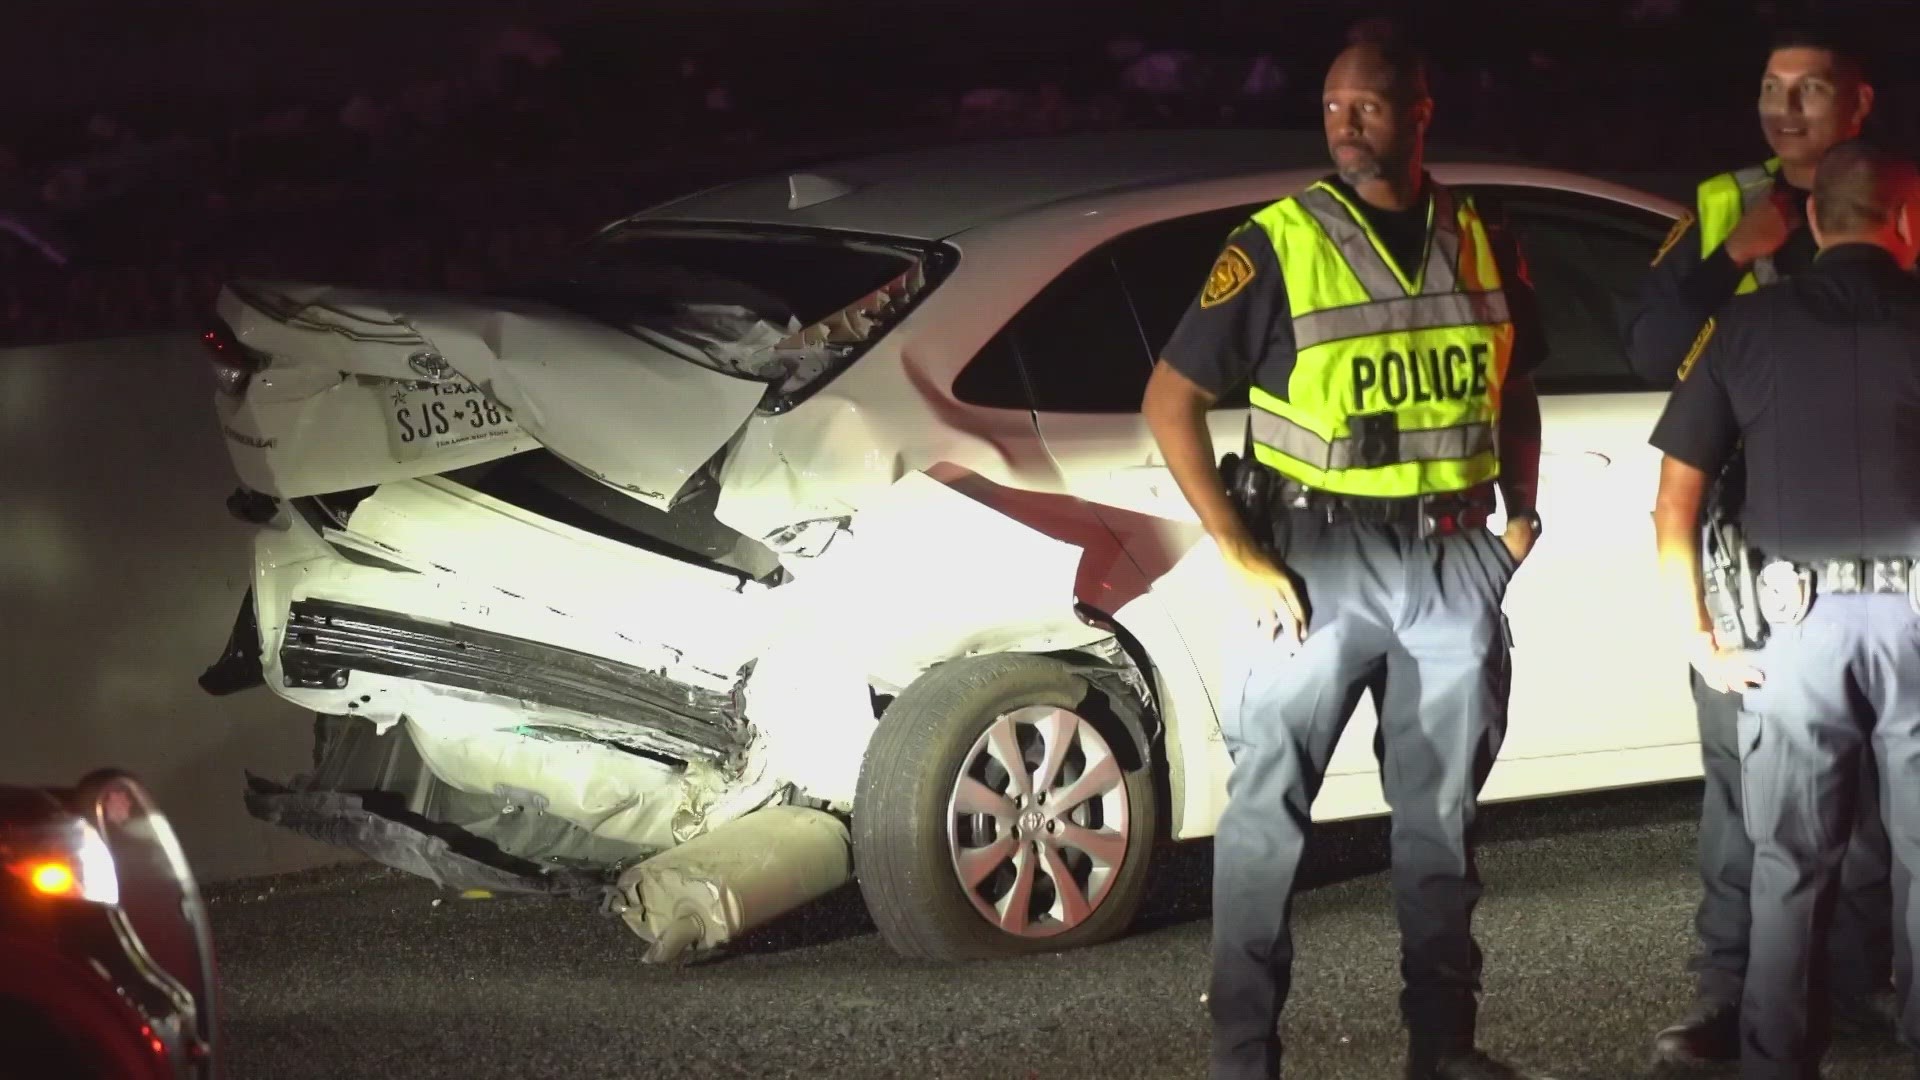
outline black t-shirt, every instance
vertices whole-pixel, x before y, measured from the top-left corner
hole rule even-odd
[[[1249,220],[1230,234],[1215,267],[1215,280],[1191,304],[1164,346],[1161,358],[1203,388],[1220,397],[1251,381],[1269,392],[1285,397],[1296,354],[1289,301],[1277,256],[1264,229]],[[1516,331],[1509,378],[1532,373],[1545,356],[1545,340],[1521,252],[1495,220],[1485,221],[1500,264],[1504,289]],[[1360,210],[1407,278],[1416,277],[1426,255],[1431,178],[1424,179],[1422,195],[1403,211],[1385,211],[1366,203],[1335,175],[1326,180]]]
[[[1354,189],[1335,174],[1326,180],[1350,205],[1358,209],[1368,224],[1380,238],[1393,261],[1408,279],[1416,277],[1426,257],[1429,216],[1431,205],[1431,184],[1424,184],[1420,194],[1407,208],[1400,210],[1384,209],[1365,202]]]
[[[1801,560],[1920,554],[1920,283],[1877,246],[1850,244],[1831,249],[1790,280],[1733,298],[1704,328],[1680,369],[1680,379],[1649,441],[1664,453],[1713,475],[1739,450],[1745,465],[1745,504],[1740,515],[1748,540],[1767,556]]]

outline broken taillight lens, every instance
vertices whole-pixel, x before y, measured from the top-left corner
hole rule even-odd
[[[268,355],[242,344],[223,320],[214,319],[201,334],[202,343],[209,355],[216,383],[224,392],[236,395],[244,392],[253,375],[267,366]]]

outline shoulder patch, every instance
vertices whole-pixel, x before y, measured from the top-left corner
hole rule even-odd
[[[1677,219],[1654,256],[1650,265],[1657,266],[1686,233],[1695,222],[1695,215],[1690,211],[1686,211]]]
[[[1225,302],[1238,294],[1253,277],[1255,272],[1251,258],[1236,244],[1229,244],[1216,260],[1210,271],[1200,299],[1200,307],[1209,308]]]
[[[1716,326],[1714,318],[1709,317],[1703,325],[1678,369],[1677,374],[1678,380],[1685,381],[1715,330]]]

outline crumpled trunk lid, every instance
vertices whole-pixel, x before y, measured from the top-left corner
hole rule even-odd
[[[667,509],[695,475],[749,420],[766,392],[765,383],[712,370],[625,331],[538,301],[496,297],[474,298],[289,284],[236,283],[223,290],[217,309],[241,343],[271,358],[244,405],[225,418],[231,453],[248,485],[284,498],[388,482],[476,463],[526,448],[525,434],[577,468],[653,507]],[[287,406],[341,388],[359,391],[341,412],[380,412],[379,424],[356,415],[352,423]],[[314,468],[310,460],[273,471],[254,459],[297,446],[306,454],[338,457],[338,469]],[[384,425],[390,455],[336,444],[341,440],[371,441]],[[275,482],[282,475],[302,477],[294,484]]]

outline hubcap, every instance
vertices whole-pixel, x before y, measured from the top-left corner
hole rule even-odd
[[[999,716],[968,751],[949,800],[947,830],[954,871],[977,912],[1000,929],[1020,937],[1050,937],[1083,923],[1102,903],[1121,867],[1129,847],[1130,808],[1121,765],[1100,733],[1072,711],[1036,705]]]

